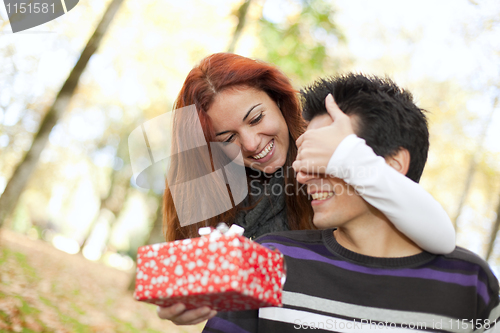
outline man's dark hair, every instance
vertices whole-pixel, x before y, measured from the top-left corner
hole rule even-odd
[[[346,114],[356,116],[354,128],[358,136],[364,139],[377,155],[385,157],[392,156],[401,148],[408,149],[410,156],[410,164],[406,176],[416,182],[420,179],[426,162],[429,146],[429,135],[425,110],[419,108],[414,104],[412,94],[400,88],[391,79],[357,74],[348,74],[320,79],[302,90],[303,116],[306,121],[310,121],[315,117],[326,113],[325,100],[326,96],[331,93],[340,109]]]

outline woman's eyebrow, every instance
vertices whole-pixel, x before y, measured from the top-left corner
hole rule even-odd
[[[246,120],[252,110],[261,105],[263,103],[259,103],[255,105],[250,108],[244,117],[243,120],[244,121]]]
[[[245,115],[243,119],[243,121],[245,121],[251,112],[253,110],[257,107],[261,105],[263,103],[259,103],[251,107]],[[218,133],[215,135],[216,137],[230,132],[231,131],[225,131]]]

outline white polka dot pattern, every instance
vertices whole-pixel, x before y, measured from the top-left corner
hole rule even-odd
[[[253,309],[264,307],[282,305],[282,278],[285,274],[283,266],[283,256],[278,250],[272,251],[260,245],[241,236],[223,236],[214,240],[207,236],[193,239],[143,246],[138,249],[136,285],[134,296],[136,300],[152,303],[157,305],[166,306],[181,302],[189,309],[207,305],[218,311],[229,311]]]

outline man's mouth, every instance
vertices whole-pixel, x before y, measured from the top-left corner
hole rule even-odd
[[[255,155],[252,156],[253,159],[258,160],[262,159],[267,156],[272,149],[274,145],[274,139],[270,141],[266,146],[259,154]]]
[[[334,192],[332,191],[330,192],[320,192],[312,193],[311,196],[313,200],[326,200],[330,198],[334,195]]]

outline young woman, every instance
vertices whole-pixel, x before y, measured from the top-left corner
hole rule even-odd
[[[292,168],[297,152],[295,141],[305,130],[305,123],[301,116],[300,104],[297,93],[283,73],[271,65],[233,54],[219,53],[207,57],[189,73],[174,105],[175,110],[195,104],[207,142],[229,142],[240,146],[247,172],[249,191],[256,194],[265,192],[264,183],[269,189],[281,186],[291,195],[285,195],[283,190],[280,196],[269,193],[266,197],[250,196],[239,206],[203,222],[186,227],[181,227],[170,188],[167,183],[163,202],[164,216],[164,227],[167,241],[198,236],[197,230],[201,226],[216,226],[218,222],[237,223],[245,228],[245,236],[253,238],[272,231],[307,229],[312,228],[312,210],[305,190],[300,191]],[[171,164],[169,179],[189,179],[186,173],[195,174],[192,158],[180,158]],[[174,135],[174,143],[188,131],[179,124]],[[262,156],[263,152],[272,147],[266,156]]]
[[[196,224],[182,227],[175,207],[171,189],[167,185],[164,197],[164,225],[167,241],[198,236],[197,231],[200,226],[215,226],[218,222],[235,223],[245,228],[245,237],[256,237],[269,232],[312,228],[312,211],[309,199],[296,180],[292,165],[297,155],[296,141],[306,128],[302,116],[297,92],[284,74],[272,65],[229,53],[217,53],[203,59],[188,75],[173,108],[180,109],[194,104],[207,142],[228,142],[239,146],[246,168],[250,194],[241,204],[219,215]],[[449,219],[440,205],[420,187],[405,177],[389,179],[388,183],[382,183],[367,177],[355,183],[363,187],[363,180],[368,186],[363,194],[371,198],[370,203],[388,216],[393,224],[400,230],[411,230],[411,234],[405,234],[423,249],[435,253],[447,253],[453,250],[455,243],[455,235]],[[168,308],[159,308],[159,316],[179,324],[195,324],[216,315],[207,307],[186,311],[181,303]],[[178,158],[171,166],[168,179],[186,179],[193,161]],[[409,212],[401,201],[407,202],[409,197],[419,205]],[[401,188],[400,195],[387,195],[385,189]],[[385,174],[390,166],[386,165],[379,170],[372,170],[374,175]],[[419,227],[407,228],[407,224],[418,220]],[[185,129],[173,135],[186,136]],[[265,191],[277,187],[283,191]]]

